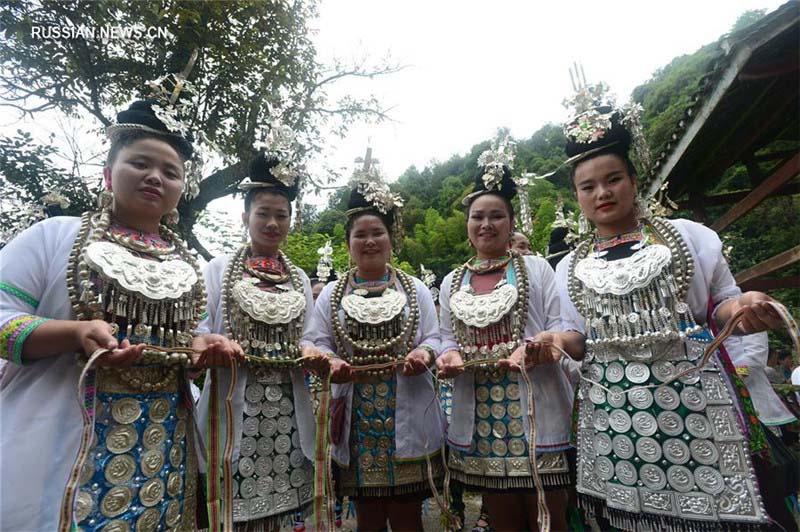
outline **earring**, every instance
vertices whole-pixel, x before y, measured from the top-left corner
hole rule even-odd
[[[591,231],[591,226],[589,221],[581,210],[578,220],[578,233],[581,239],[588,235]]]
[[[169,225],[173,225],[173,226],[178,224],[180,220],[180,215],[178,210],[174,207],[165,217],[165,222]]]
[[[637,219],[650,218],[652,214],[646,201],[641,196],[637,195],[634,200],[634,211],[636,215]]]
[[[98,209],[102,211],[110,209],[112,205],[113,201],[113,195],[111,191],[107,189],[103,189],[98,195],[97,202]]]

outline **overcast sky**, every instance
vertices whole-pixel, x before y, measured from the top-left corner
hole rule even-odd
[[[691,53],[728,31],[743,11],[765,8],[771,11],[783,3],[779,0],[674,0],[667,2],[620,0],[592,1],[470,0],[320,0],[318,19],[312,21],[320,61],[371,58],[377,63],[388,54],[393,62],[407,66],[400,72],[375,79],[344,79],[330,92],[331,96],[376,94],[395,120],[377,125],[355,126],[345,140],[333,139],[325,162],[330,166],[353,170],[353,161],[371,145],[385,175],[391,182],[412,164],[421,169],[434,160],[445,161],[452,155],[465,153],[475,144],[491,138],[498,127],[510,127],[513,136],[526,139],[547,122],[561,123],[567,115],[560,102],[572,92],[568,69],[574,61],[582,63],[588,82],[606,81],[622,101],[627,99],[632,89],[678,55]],[[63,144],[63,131],[56,121],[37,117],[36,123],[15,121],[7,109],[0,111],[0,135],[21,127],[45,142],[49,131],[56,133],[56,144]],[[214,202],[217,209],[237,212],[230,199]],[[322,206],[324,197],[305,198]],[[80,123],[69,126],[82,130]]]
[[[560,102],[572,92],[568,68],[575,61],[582,63],[588,82],[606,81],[622,101],[627,100],[633,88],[650,78],[653,72],[679,55],[691,53],[727,32],[745,10],[765,8],[771,11],[784,2],[767,0],[673,0],[669,2],[642,1],[426,0],[380,1],[322,0],[316,40],[320,57],[360,57],[367,52],[377,60],[387,53],[408,69],[381,79],[345,81],[336,91],[374,92],[388,108],[396,122],[354,128],[346,141],[340,144],[334,156],[337,166],[348,165],[370,144],[387,178],[394,180],[412,163],[421,169],[432,160],[446,161],[451,155],[466,153],[473,145],[492,137],[498,127],[510,127],[515,138],[527,138],[547,122],[562,122],[567,115]]]

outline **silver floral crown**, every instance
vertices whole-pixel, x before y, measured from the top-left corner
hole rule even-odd
[[[396,209],[402,208],[403,204],[402,198],[398,195],[393,193],[389,187],[383,180],[377,167],[371,164],[367,169],[361,168],[355,170],[349,184],[351,188],[355,188],[365,199],[369,204],[381,213],[385,215]],[[363,209],[356,208],[346,212],[348,216]]]
[[[295,132],[288,126],[282,123],[278,118],[266,124],[268,129],[263,141],[258,141],[253,144],[253,148],[257,151],[263,151],[269,156],[274,156],[279,161],[277,165],[271,168],[269,172],[286,187],[292,187],[296,185],[301,173],[302,166],[298,159],[299,150]],[[259,186],[269,186],[268,184],[250,183],[250,189]],[[243,182],[239,187],[247,186],[249,183]]]
[[[617,115],[623,126],[629,131],[632,140],[633,156],[642,172],[649,172],[651,165],[651,157],[641,124],[642,106],[632,101],[619,107],[615,96],[606,83],[587,84],[582,68],[575,67],[569,71],[575,94],[561,103],[572,112],[572,118],[564,124],[564,134],[579,144],[589,144],[600,140],[612,127],[612,118]],[[596,151],[591,150],[568,159],[567,164],[575,162]],[[610,143],[596,149],[600,150],[614,144]]]
[[[486,190],[497,190],[501,189],[504,172],[504,166],[513,170],[514,159],[515,155],[515,143],[506,131],[500,131],[493,141],[491,148],[481,153],[477,161],[478,166],[484,168],[484,173],[482,179]]]
[[[317,266],[317,278],[320,280],[328,280],[333,269],[333,260],[332,262],[333,249],[331,240],[328,240],[323,247],[319,248],[317,252],[320,256]]]
[[[184,195],[189,200],[199,195],[204,163],[203,146],[216,151],[215,146],[203,131],[192,132],[187,121],[181,120],[181,116],[190,116],[192,108],[196,106],[194,99],[197,92],[187,78],[193,68],[199,52],[195,49],[183,70],[176,74],[168,74],[147,82],[150,93],[148,98],[152,101],[151,108],[156,117],[166,126],[167,132],[158,130],[139,124],[116,124],[106,128],[107,135],[113,142],[120,132],[127,130],[141,130],[160,135],[169,135],[177,137],[186,138],[190,133],[194,133],[193,154],[190,160],[186,162],[186,173]],[[188,98],[178,99],[181,93],[192,95]]]

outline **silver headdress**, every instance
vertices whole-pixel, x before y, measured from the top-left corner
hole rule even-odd
[[[499,190],[502,186],[504,171],[504,166],[513,171],[516,143],[510,136],[507,130],[500,130],[492,143],[491,148],[481,153],[477,161],[478,166],[483,167],[485,172],[482,177],[485,190]]]
[[[355,162],[361,162],[363,166],[355,169],[348,184],[351,188],[358,191],[372,207],[383,214],[387,214],[393,210],[402,208],[404,200],[398,195],[393,193],[385,182],[377,165],[377,160],[371,158],[371,148],[368,148],[366,160],[360,158]],[[347,216],[359,212],[365,208],[356,208],[346,211]]]
[[[331,240],[328,240],[325,245],[317,250],[317,252],[320,256],[316,269],[317,275],[317,279],[327,282],[328,281],[333,270],[333,262],[332,257],[333,253],[333,249]]]
[[[263,151],[267,158],[277,159],[278,163],[269,169],[269,173],[285,186],[291,188],[298,185],[298,180],[303,168],[297,156],[300,152],[295,132],[277,118],[268,123],[264,140],[255,142],[252,147],[257,151]],[[271,184],[262,182],[253,182],[248,177],[239,184],[239,190],[247,190],[254,188],[271,186]]]
[[[197,104],[194,100],[197,92],[187,79],[198,57],[198,52],[196,48],[181,73],[168,74],[147,82],[149,90],[148,102],[154,115],[164,126],[166,130],[157,129],[141,123],[117,123],[106,128],[107,137],[113,142],[126,131],[145,131],[154,134],[182,139],[190,147],[191,157],[186,162],[186,166],[184,195],[188,200],[198,196],[203,175],[203,160],[202,145],[215,151],[215,147],[202,130],[191,131],[189,122],[180,118],[190,116],[192,108]],[[182,93],[190,97],[179,98]],[[194,137],[193,142],[189,142],[190,137]]]
[[[428,269],[421,262],[420,267],[420,279],[426,287],[428,287],[433,299],[435,303],[438,303],[440,293],[439,289],[436,285],[436,276],[433,271]]]
[[[575,163],[592,154],[618,144],[624,140],[611,138],[604,140],[612,130],[616,130],[614,120],[630,134],[630,157],[640,172],[639,177],[646,181],[652,169],[652,157],[641,125],[642,107],[638,103],[631,101],[621,106],[617,104],[615,95],[611,93],[607,84],[601,82],[593,85],[587,84],[582,68],[576,65],[569,71],[575,93],[572,97],[564,100],[563,105],[572,111],[572,117],[564,126],[564,133],[574,144],[592,146],[570,157],[565,164]],[[639,198],[640,216],[647,216],[651,212],[658,215],[664,215],[677,207],[666,195],[666,187],[662,187],[652,198]]]
[[[612,93],[606,83],[587,84],[582,67],[575,66],[569,71],[575,94],[563,101],[564,107],[571,111],[572,117],[564,124],[564,134],[576,144],[588,144],[601,143],[598,147],[583,152],[568,159],[567,164],[573,163],[595,152],[605,149],[618,143],[618,141],[601,142],[614,126],[614,117],[630,133],[633,158],[642,172],[647,173],[651,167],[651,155],[641,125],[642,106],[632,101],[621,106],[617,104],[616,95]]]
[[[574,218],[566,216],[564,212],[564,204],[562,196],[559,193],[555,207],[555,219],[551,225],[551,228],[567,228],[567,233],[564,239],[565,243],[570,246],[574,243],[580,240],[579,224]]]

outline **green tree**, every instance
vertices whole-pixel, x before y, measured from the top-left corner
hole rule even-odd
[[[331,131],[342,136],[355,119],[383,120],[388,116],[374,96],[359,101],[348,95],[333,101],[328,95],[330,85],[347,76],[369,77],[394,72],[399,67],[383,64],[372,67],[365,63],[324,65],[318,62],[308,25],[316,15],[316,1],[268,2],[253,0],[234,2],[196,2],[185,0],[142,2],[71,0],[35,2],[0,0],[0,65],[0,94],[5,106],[34,118],[44,111],[56,111],[67,120],[90,119],[98,129],[112,124],[114,113],[134,97],[143,95],[148,81],[162,74],[181,72],[196,49],[198,56],[189,78],[195,88],[192,113],[185,117],[194,132],[204,132],[216,147],[224,165],[205,174],[198,196],[180,206],[181,228],[193,246],[208,256],[191,231],[199,214],[212,200],[232,193],[246,173],[247,162],[254,154],[253,142],[263,140],[266,124],[277,118],[298,132],[301,156],[309,157],[321,152],[324,137]],[[167,30],[167,37],[106,41],[99,36],[83,39],[36,39],[32,28],[54,27],[153,27]],[[17,161],[35,152],[28,141],[24,146],[4,142],[0,161]],[[38,200],[36,173],[16,182],[18,188],[33,184],[27,194],[14,199],[16,209]],[[85,207],[82,191],[67,212],[73,215]],[[73,190],[58,187],[58,182],[48,183],[52,190],[71,198]],[[5,185],[10,167],[0,165],[0,181]],[[94,178],[78,175],[89,190],[95,188]],[[56,171],[55,165],[41,161],[48,168],[35,171]],[[9,222],[3,219],[0,226],[7,231]]]
[[[545,198],[540,203],[534,219],[533,234],[531,239],[531,243],[533,250],[543,255],[547,255],[547,249],[552,229],[552,224],[555,219],[555,205],[549,198]]]

